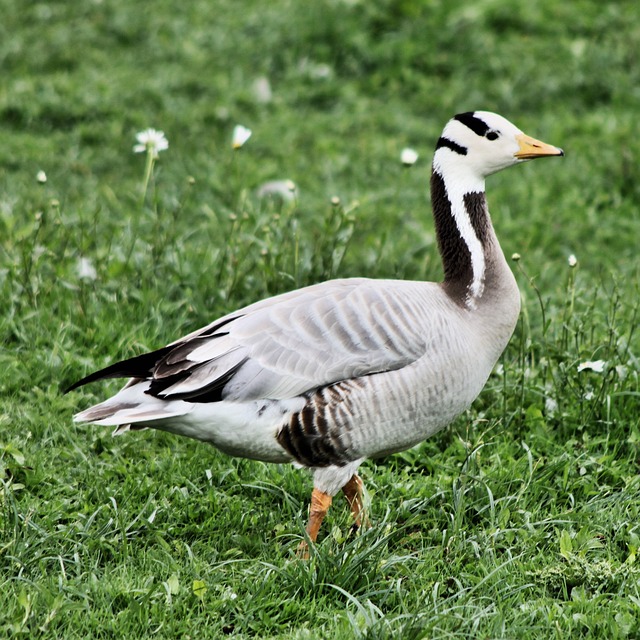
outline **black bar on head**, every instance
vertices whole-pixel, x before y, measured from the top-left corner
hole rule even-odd
[[[479,136],[484,137],[490,127],[481,119],[475,116],[475,112],[468,112],[456,115],[454,119],[459,121],[476,133]]]
[[[467,155],[467,148],[460,145],[453,141],[449,139],[444,137],[440,137],[437,142],[436,147],[436,151],[440,148],[445,147],[461,155]]]

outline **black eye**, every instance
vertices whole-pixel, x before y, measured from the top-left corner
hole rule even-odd
[[[485,136],[487,139],[492,141],[496,140],[499,136],[499,134],[497,132],[493,131],[488,131]]]

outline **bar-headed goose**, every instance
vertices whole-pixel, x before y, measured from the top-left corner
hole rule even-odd
[[[314,541],[333,496],[343,489],[357,523],[361,520],[362,484],[356,470],[364,460],[408,449],[441,429],[469,407],[482,388],[514,330],[520,308],[518,288],[495,235],[485,199],[485,176],[529,159],[563,155],[562,150],[529,137],[504,118],[491,112],[477,111],[458,115],[448,122],[436,145],[431,178],[431,197],[437,237],[444,268],[443,283],[356,278],[332,280],[263,300],[223,317],[161,349],[111,365],[75,383],[70,389],[104,378],[131,378],[116,395],[75,415],[75,421],[116,426],[115,434],[150,427],[206,441],[228,454],[272,462],[294,462],[313,471],[313,487],[307,535]]]

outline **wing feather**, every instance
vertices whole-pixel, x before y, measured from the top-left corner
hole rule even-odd
[[[75,386],[104,377],[135,371],[134,375],[152,381],[146,393],[162,399],[181,399],[193,402],[208,402],[220,400],[281,399],[293,397],[341,380],[401,368],[410,364],[424,354],[429,337],[423,330],[431,324],[425,318],[442,293],[436,284],[399,281],[385,281],[360,278],[330,281],[264,300],[224,317],[160,350],[131,359],[137,366],[130,366],[124,361],[89,376]]]

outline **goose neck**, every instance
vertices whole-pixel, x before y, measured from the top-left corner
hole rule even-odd
[[[431,180],[431,196],[437,239],[444,267],[444,289],[459,305],[474,309],[485,290],[490,258],[490,253],[496,241],[487,206],[484,188],[484,179],[457,171],[442,172],[441,167],[434,165]]]

